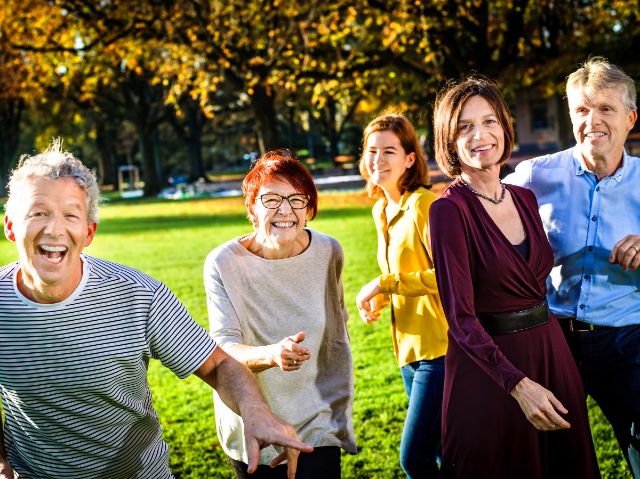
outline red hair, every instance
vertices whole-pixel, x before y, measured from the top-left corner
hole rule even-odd
[[[318,197],[317,190],[312,176],[302,163],[297,160],[289,150],[283,149],[278,149],[266,153],[261,156],[243,180],[242,189],[250,221],[254,211],[254,207],[259,190],[266,183],[270,181],[280,181],[289,183],[296,191],[309,197],[309,203],[307,207],[310,215],[308,219],[314,219],[317,213]]]

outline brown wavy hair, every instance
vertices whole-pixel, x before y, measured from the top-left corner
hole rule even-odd
[[[376,199],[383,195],[382,189],[370,181],[370,175],[366,163],[366,147],[369,136],[374,132],[389,131],[393,132],[398,138],[405,154],[415,153],[416,158],[414,164],[403,173],[399,180],[399,189],[401,194],[407,191],[413,191],[420,186],[430,187],[426,159],[421,148],[414,128],[410,121],[402,114],[394,113],[392,114],[384,114],[377,117],[368,124],[363,133],[361,157],[359,163],[359,170],[362,177],[367,181],[366,188],[369,197]]]

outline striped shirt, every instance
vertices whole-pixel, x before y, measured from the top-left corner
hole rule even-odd
[[[151,478],[155,479],[172,478],[168,464],[168,447],[162,438],[161,426],[153,406],[147,375],[149,358],[158,359],[181,379],[190,375],[206,360],[215,348],[215,343],[203,328],[194,322],[184,307],[165,285],[132,268],[84,255],[83,275],[79,285],[67,300],[53,304],[41,304],[30,301],[19,292],[16,283],[17,262],[0,268],[0,385],[5,416],[4,433],[8,461],[23,478]]]

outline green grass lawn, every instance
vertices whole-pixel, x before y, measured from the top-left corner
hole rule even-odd
[[[359,449],[358,455],[343,457],[343,478],[403,478],[397,457],[406,403],[401,379],[392,351],[388,312],[374,326],[365,326],[357,315],[354,299],[359,288],[378,273],[375,257],[376,239],[370,212],[370,202],[363,193],[335,193],[321,195],[318,216],[309,226],[338,238],[345,252],[344,287],[350,315],[350,330],[355,367],[355,394],[354,419]],[[103,206],[97,237],[86,253],[135,267],[166,283],[184,303],[195,319],[206,328],[207,316],[202,277],[202,266],[207,253],[222,242],[250,231],[241,198],[181,201],[177,202],[149,200]],[[216,437],[211,392],[207,386],[194,377],[181,381],[155,361],[151,364],[149,376],[156,408],[162,421],[165,437],[171,448],[171,467],[177,479],[198,478],[233,477]],[[595,405],[590,403],[592,429],[604,478],[619,479],[631,477],[615,442],[610,428]],[[7,240],[0,244],[0,263],[4,264],[15,259],[15,249]]]

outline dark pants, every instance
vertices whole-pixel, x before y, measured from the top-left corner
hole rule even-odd
[[[400,458],[401,466],[408,479],[422,479],[437,478],[439,474],[437,463],[441,448],[441,429],[442,403],[444,380],[444,356],[431,360],[422,360],[411,363],[401,368],[404,385],[409,401],[400,447]]]
[[[586,332],[570,332],[565,329],[565,335],[581,373],[586,393],[594,398],[611,424],[621,449],[636,479],[640,479],[640,324],[625,327],[600,329]]]
[[[341,479],[341,452],[339,447],[330,446],[328,447],[316,447],[312,453],[300,453],[297,468],[296,479]],[[237,479],[287,479],[287,464],[278,465],[274,469],[267,465],[259,465],[256,471],[252,474],[247,473],[248,466],[245,463],[229,458],[231,464],[235,471]]]

